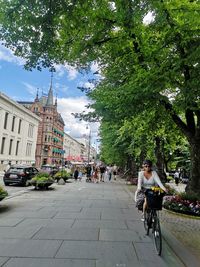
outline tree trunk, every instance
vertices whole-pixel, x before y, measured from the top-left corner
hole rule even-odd
[[[190,140],[190,148],[191,166],[189,182],[186,187],[186,192],[192,192],[196,193],[200,195],[200,139],[198,138],[192,138],[194,139]]]
[[[130,169],[130,172],[133,177],[137,177],[137,166],[135,161],[131,155],[129,155],[127,162],[127,169]]]
[[[158,174],[161,180],[161,181],[165,183],[167,180],[166,174],[164,170],[164,157],[162,151],[162,141],[159,137],[155,137],[155,145],[156,143],[155,150],[155,155],[157,160],[156,165]]]

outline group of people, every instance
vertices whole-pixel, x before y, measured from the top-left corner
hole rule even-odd
[[[118,167],[115,165],[110,165],[106,166],[105,164],[102,164],[98,166],[92,166],[89,164],[85,167],[86,181],[90,181],[95,183],[104,182],[106,178],[110,181],[111,181],[113,177],[115,181],[118,173]],[[83,172],[80,171],[80,168],[76,167],[73,176],[75,180],[75,181],[80,180],[81,180],[83,176]]]

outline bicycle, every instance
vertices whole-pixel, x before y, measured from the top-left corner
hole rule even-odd
[[[147,189],[145,193],[145,194],[147,201],[147,208],[144,212],[144,227],[146,231],[146,234],[149,235],[150,228],[151,230],[152,228],[152,233],[153,235],[155,248],[158,255],[160,256],[162,251],[162,236],[159,217],[159,212],[162,208],[162,202],[164,194],[163,190],[157,187],[153,187],[152,189]]]

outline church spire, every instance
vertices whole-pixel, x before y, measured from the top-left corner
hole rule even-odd
[[[53,106],[53,94],[52,85],[53,71],[51,75],[51,80],[50,89],[49,89],[47,101],[46,106]]]
[[[57,108],[57,95],[56,93],[55,105]]]
[[[37,87],[37,92],[35,100],[35,102],[39,102],[38,91],[39,89]]]

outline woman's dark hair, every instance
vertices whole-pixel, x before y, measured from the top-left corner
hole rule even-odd
[[[147,166],[152,167],[152,161],[147,159],[143,161],[143,165],[149,165]]]

